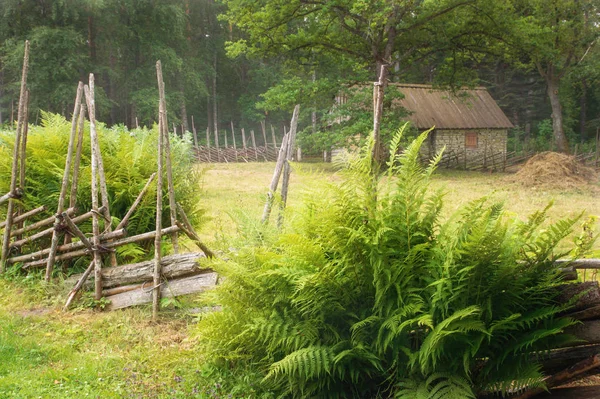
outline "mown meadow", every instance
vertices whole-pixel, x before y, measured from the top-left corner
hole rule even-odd
[[[206,327],[198,328],[199,321],[206,320],[205,309],[219,303],[212,294],[164,301],[165,310],[159,323],[150,322],[151,309],[144,307],[108,313],[91,309],[95,303],[85,297],[72,312],[62,313],[60,308],[70,287],[43,284],[41,275],[8,273],[0,282],[0,398],[76,398],[85,397],[118,398],[228,398],[273,397],[278,385],[264,386],[259,383],[264,376],[261,370],[243,366],[247,354],[238,354],[239,363],[226,356],[220,359],[206,349]],[[252,226],[259,232],[259,219],[274,165],[270,163],[239,163],[235,164],[198,164],[194,166],[199,194],[197,208],[206,210],[198,227],[203,238],[211,247],[225,251],[247,242]],[[508,219],[522,219],[554,200],[554,204],[547,213],[550,221],[573,217],[583,211],[588,215],[600,215],[600,204],[595,200],[599,187],[591,186],[568,190],[542,190],[507,182],[504,174],[493,174],[440,170],[431,176],[430,191],[442,190],[445,194],[444,205],[440,213],[441,220],[449,219],[453,213],[473,200],[485,196],[504,203]],[[289,202],[285,217],[286,223],[295,224],[305,203],[315,200],[314,190],[324,185],[341,182],[344,178],[334,165],[319,163],[294,164]],[[570,238],[560,245],[568,246]]]

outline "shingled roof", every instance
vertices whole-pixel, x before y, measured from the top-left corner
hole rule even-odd
[[[479,87],[472,89],[461,89],[455,94],[447,90],[434,89],[431,85],[409,84],[393,84],[404,95],[404,99],[398,100],[400,105],[408,110],[410,114],[406,117],[419,129],[428,129],[434,126],[438,129],[500,129],[513,128],[512,124],[484,87]]]

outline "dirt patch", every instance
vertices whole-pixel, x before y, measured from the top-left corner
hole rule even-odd
[[[52,310],[48,308],[34,308],[30,309],[17,311],[17,314],[22,317],[26,317],[41,316],[49,314]]]
[[[522,166],[518,172],[506,179],[515,183],[530,187],[553,188],[561,189],[568,188],[580,188],[598,182],[598,175],[594,169],[581,164],[572,156],[554,152],[543,152],[532,157]]]

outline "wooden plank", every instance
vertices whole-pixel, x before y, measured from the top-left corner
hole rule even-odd
[[[23,221],[30,217],[32,217],[46,210],[46,206],[41,206],[39,207],[24,213],[20,216],[14,217],[13,222],[15,224]],[[6,224],[7,223],[4,222],[0,223],[0,228],[4,228]],[[53,217],[52,220],[53,222]]]
[[[215,287],[217,282],[217,274],[214,272],[210,272],[201,274],[161,283],[160,288],[160,298],[173,297],[195,293],[202,292]],[[107,309],[114,310],[152,302],[152,284],[147,284],[150,286],[106,297],[110,302]]]
[[[572,309],[569,311],[576,311],[581,310],[600,304],[600,288],[598,282],[594,281],[589,282],[566,284],[559,286],[560,293],[557,299],[559,303],[565,303],[577,296],[578,298]]]

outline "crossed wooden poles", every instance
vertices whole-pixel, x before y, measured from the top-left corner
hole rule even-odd
[[[69,306],[90,275],[94,272],[95,299],[99,299],[103,296],[102,273],[102,255],[107,253],[112,267],[118,266],[114,248],[122,245],[154,239],[155,243],[153,302],[153,318],[157,317],[160,302],[161,270],[161,243],[163,235],[170,235],[175,253],[179,251],[178,232],[182,230],[209,257],[215,256],[202,242],[190,223],[181,206],[175,202],[164,86],[160,60],[156,64],[159,93],[159,123],[157,172],[151,176],[126,214],[116,228],[112,229],[108,191],[96,124],[94,75],[90,73],[88,86],[79,81],[72,118],[67,155],[56,212],[54,216],[23,226],[26,220],[39,214],[45,210],[44,206],[25,212],[20,207],[15,215],[16,200],[22,196],[25,183],[25,155],[27,131],[27,107],[28,93],[26,87],[30,45],[26,41],[17,127],[14,147],[10,191],[0,198],[0,204],[8,201],[7,218],[0,226],[4,231],[0,268],[0,274],[7,264],[23,263],[22,268],[27,269],[45,266],[45,280],[50,282],[56,261],[66,261],[91,254],[92,261],[68,296],[65,309]],[[127,238],[125,227],[146,193],[155,177],[157,177],[156,230]],[[91,183],[92,207],[90,211],[77,216],[76,201],[83,144],[84,125],[86,112],[89,120],[91,155]],[[52,235],[50,247],[25,254],[11,256],[11,250],[21,250],[25,245]],[[170,226],[162,229],[162,209],[163,171],[166,175],[170,214]],[[77,224],[92,219],[92,238],[83,233]],[[68,209],[66,199],[70,184]],[[71,241],[74,235],[79,241]],[[104,229],[101,233],[101,220]],[[23,233],[30,233],[24,238]],[[20,180],[17,187],[17,176]]]

